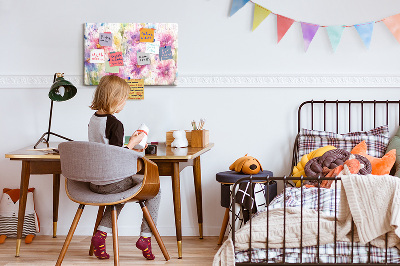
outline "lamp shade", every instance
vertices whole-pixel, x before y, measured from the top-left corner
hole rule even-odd
[[[55,81],[51,87],[48,95],[51,100],[56,101],[65,101],[70,99],[74,97],[77,92],[77,90],[75,86],[70,82],[66,80],[62,77],[57,77]]]

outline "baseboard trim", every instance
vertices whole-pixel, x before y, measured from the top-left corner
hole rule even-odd
[[[380,87],[400,87],[400,76],[364,75],[351,76],[331,75],[327,76],[319,75],[293,75],[261,76],[239,75],[238,76],[230,75],[223,76],[199,75],[194,76],[188,75],[184,75],[178,77],[178,85],[175,87],[190,88],[227,88],[232,87],[247,88],[268,88],[291,87],[295,88],[312,87],[353,87],[355,88],[360,87],[364,88],[369,87],[375,88]],[[48,89],[51,85],[53,80],[53,75],[0,75],[0,89],[19,88],[44,88]],[[83,75],[66,75],[65,77],[74,84],[90,88],[94,86],[83,86]]]

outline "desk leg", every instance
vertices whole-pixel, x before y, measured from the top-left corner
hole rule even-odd
[[[178,258],[181,259],[182,257],[182,238],[181,217],[181,209],[180,188],[180,181],[179,166],[179,162],[174,162],[173,165],[172,186],[173,193],[174,209],[175,218],[176,234],[178,250]]]
[[[53,174],[53,238],[56,238],[57,229],[58,215],[59,200],[60,182],[60,174]]]
[[[24,220],[26,205],[27,197],[27,193],[29,184],[30,174],[30,162],[28,161],[23,160],[22,163],[21,175],[20,190],[19,206],[18,219],[17,234],[16,253],[16,257],[19,257],[21,243],[22,237]]]
[[[196,197],[197,213],[198,217],[199,231],[200,239],[203,239],[203,224],[202,203],[202,197],[201,176],[201,172],[200,157],[196,157],[193,162],[193,173],[194,177],[195,193]]]

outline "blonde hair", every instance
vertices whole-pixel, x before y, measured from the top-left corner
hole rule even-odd
[[[90,106],[91,109],[96,110],[101,110],[109,114],[115,113],[116,109],[121,101],[128,98],[130,87],[125,80],[117,76],[113,75],[107,75],[102,77],[95,91],[92,103]]]

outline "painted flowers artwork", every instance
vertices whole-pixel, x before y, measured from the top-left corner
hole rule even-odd
[[[103,75],[117,75],[122,78],[127,79],[144,79],[144,85],[176,85],[177,80],[178,26],[176,23],[85,23],[84,36],[84,85],[97,85]]]

